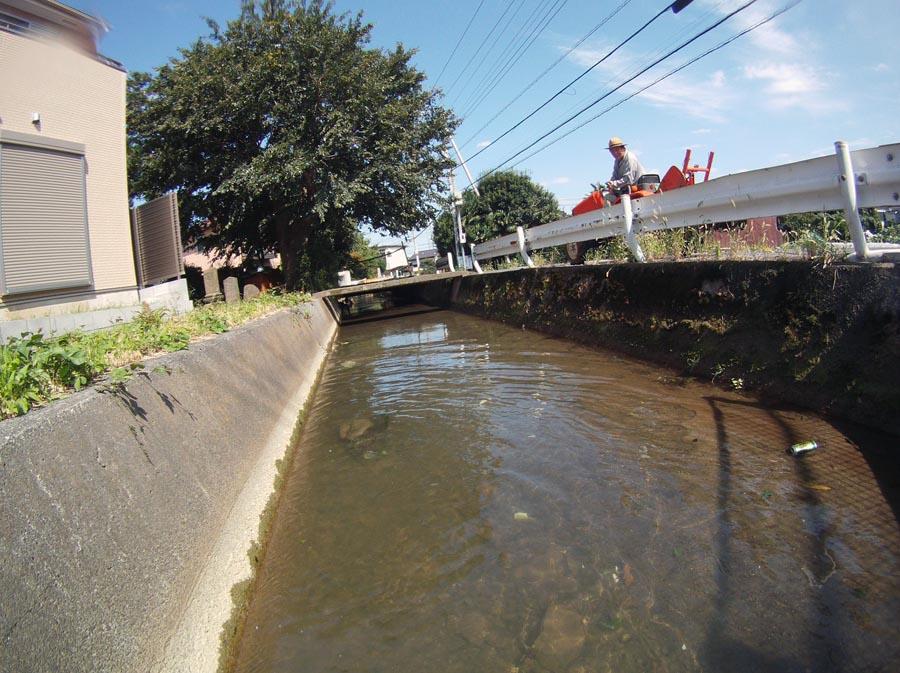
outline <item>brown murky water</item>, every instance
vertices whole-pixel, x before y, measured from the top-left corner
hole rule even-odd
[[[647,365],[463,315],[441,312],[343,328],[316,395],[281,504],[240,649],[236,671],[468,673],[683,671],[889,671],[900,667],[900,491],[896,439],[848,429],[803,413],[764,406],[754,399],[696,382],[678,381]],[[798,458],[785,453],[792,444],[814,438],[821,448]]]

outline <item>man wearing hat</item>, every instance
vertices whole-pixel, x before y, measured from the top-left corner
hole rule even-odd
[[[614,137],[609,140],[608,149],[615,159],[613,172],[610,180],[606,184],[610,192],[614,194],[627,193],[631,185],[636,184],[639,177],[645,173],[644,169],[636,157],[628,151],[622,139],[618,137]]]

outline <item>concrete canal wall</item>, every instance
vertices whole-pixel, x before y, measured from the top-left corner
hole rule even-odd
[[[231,588],[247,578],[261,515],[273,493],[277,471],[337,328],[325,305],[319,300],[298,312],[285,312],[152,361],[122,387],[98,386],[21,417],[0,423],[0,670],[26,673],[40,671],[215,671],[218,664],[220,639],[232,609]],[[742,387],[899,434],[900,271],[893,265],[823,267],[801,262],[711,262],[539,268],[452,277],[397,290],[415,299],[645,358],[671,368],[672,375],[696,375],[730,387]]]
[[[223,624],[232,613],[231,588],[251,574],[248,551],[259,534],[260,516],[273,492],[278,460],[283,458],[337,327],[321,301],[281,313],[192,346],[189,350],[145,362],[147,366],[122,387],[97,386],[19,418],[0,422],[0,670],[21,673],[51,671],[84,672],[216,671]]]
[[[669,367],[674,374],[706,378],[724,386],[742,389],[900,435],[900,267],[894,264],[836,265],[797,261],[741,262],[728,262],[592,265],[513,270],[466,276],[416,289],[422,299],[483,317],[622,352]]]

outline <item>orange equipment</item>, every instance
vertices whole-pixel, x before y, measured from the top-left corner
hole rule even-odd
[[[641,176],[637,185],[631,185],[630,196],[633,200],[639,198],[695,184],[697,173],[704,173],[704,181],[708,181],[715,153],[710,151],[706,168],[702,168],[698,165],[689,166],[691,150],[687,149],[682,169],[672,165],[660,182],[658,175],[652,174]],[[572,212],[573,215],[578,215],[622,202],[620,196],[613,201],[605,197],[601,190],[595,190],[576,205]]]
[[[656,174],[640,176],[637,185],[631,186],[630,197],[636,199],[658,193],[666,192],[695,184],[697,174],[702,172],[704,182],[709,179],[714,156],[713,152],[709,153],[707,166],[703,168],[698,165],[690,166],[691,150],[687,148],[682,168],[671,166],[661,181]],[[614,201],[608,200],[599,189],[590,194],[573,208],[573,215],[578,215],[620,203],[622,197],[617,197]],[[597,245],[597,241],[580,241],[566,244],[566,254],[570,264],[577,264],[582,263],[586,252]]]
[[[714,152],[710,152],[708,156],[708,163],[706,168],[701,168],[696,163],[693,167],[689,167],[689,165],[691,154],[691,150],[687,148],[682,170],[683,173],[688,185],[693,185],[695,182],[696,173],[704,173],[703,183],[709,179],[714,156]]]

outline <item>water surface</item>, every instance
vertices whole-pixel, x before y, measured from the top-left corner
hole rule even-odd
[[[343,327],[316,394],[289,475],[250,609],[236,671],[419,673],[661,671],[895,671],[900,651],[898,476],[892,439],[845,428],[805,413],[765,406],[751,397],[672,377],[670,373],[614,355],[454,313],[443,312]],[[800,458],[786,454],[792,443],[815,439],[820,448]]]

